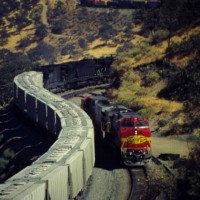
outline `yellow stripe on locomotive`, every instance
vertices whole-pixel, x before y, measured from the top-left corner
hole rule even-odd
[[[150,137],[146,137],[142,135],[133,135],[125,138],[121,138],[121,142],[123,143],[127,143],[137,145],[135,144],[139,145],[137,144],[142,144],[146,142],[151,143],[151,139]]]

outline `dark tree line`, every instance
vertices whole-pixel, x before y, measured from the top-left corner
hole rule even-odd
[[[148,9],[138,10],[133,14],[133,18],[136,23],[144,23],[144,28],[145,32],[142,34],[150,34],[148,33],[154,30],[154,31],[160,29],[167,29],[169,32],[169,44],[170,42],[170,38],[174,31],[179,30],[177,29],[183,28],[194,22],[194,21],[200,17],[200,1],[198,0],[162,0],[162,4],[159,8],[153,9]]]
[[[27,56],[26,56],[21,53],[11,53],[9,50],[3,49],[1,50],[0,51],[0,60],[2,60],[4,61],[0,63],[0,94],[1,92],[0,99],[0,105],[6,104],[12,99],[13,93],[13,80],[15,76],[25,71],[27,71],[31,69],[34,65]]]

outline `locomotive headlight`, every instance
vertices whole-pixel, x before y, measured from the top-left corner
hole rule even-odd
[[[136,136],[138,133],[138,131],[136,129],[134,133]]]
[[[148,145],[147,150],[147,152],[150,152],[151,149]]]
[[[131,156],[132,154],[133,156],[133,152],[131,151],[129,151],[128,154],[129,155]]]

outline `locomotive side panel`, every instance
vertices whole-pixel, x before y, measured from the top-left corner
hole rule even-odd
[[[101,58],[97,59],[84,59],[80,61],[74,61],[66,63],[55,65],[44,66],[41,68],[37,68],[38,71],[42,71],[43,73],[44,83],[44,87],[52,92],[56,93],[61,92],[65,90],[72,89],[74,89],[87,86],[88,85],[94,85],[99,84],[103,82],[106,82],[108,78],[112,76],[112,73],[110,69],[110,66],[114,59],[111,55],[110,57]]]

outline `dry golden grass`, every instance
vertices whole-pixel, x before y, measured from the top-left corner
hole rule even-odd
[[[142,30],[143,26],[144,25],[139,24],[137,25],[135,25],[133,29],[132,28],[133,32],[135,32],[136,33]]]
[[[156,112],[158,112],[162,111],[170,113],[174,112],[183,108],[183,104],[179,102],[166,100],[164,99],[160,99],[156,97],[147,96],[144,96],[140,97],[140,99],[144,106],[148,108],[150,107],[154,108]]]
[[[135,101],[140,102],[140,105],[147,108],[152,108],[157,112],[161,112],[159,111],[170,113],[174,112],[183,108],[183,104],[180,102],[175,101],[171,101],[164,99],[160,99],[156,97],[158,92],[166,86],[166,82],[161,82],[161,87],[158,87],[159,83],[155,85],[150,88],[144,88],[140,86],[140,81],[137,81],[133,83],[132,84],[130,80],[127,80],[131,77],[128,78],[122,82],[122,84],[118,90],[115,90],[111,91],[111,95],[116,98],[117,96],[117,102],[128,104],[131,106],[131,101],[133,105],[134,103],[135,105]],[[137,95],[139,91],[140,95]]]
[[[186,56],[184,55],[185,56],[179,55],[175,55],[171,60],[172,63],[181,68],[182,68],[186,67],[189,63],[191,61],[196,58],[197,54],[196,52],[191,52],[190,54]]]
[[[139,42],[145,41],[145,38],[139,35],[134,35],[134,37],[131,41],[132,44],[137,45],[141,43]]]
[[[98,47],[106,44],[106,42],[101,40],[102,39],[97,39],[95,40],[89,45],[89,49],[93,49],[98,48]]]
[[[172,42],[179,43],[183,41],[185,39],[187,40],[188,39],[193,35],[195,35],[200,34],[200,27],[198,24],[197,26],[191,27],[190,27],[187,29],[177,31],[177,33],[172,36],[171,41]]]
[[[64,55],[66,56],[61,56],[57,57],[57,62],[53,63],[55,64],[59,64],[67,62],[75,61],[73,57],[70,55]],[[80,59],[80,60],[84,58],[83,57],[81,58]],[[77,62],[77,59],[76,60]]]
[[[132,67],[136,67],[140,65],[147,64],[155,61],[159,59],[164,59],[162,58],[166,57],[166,51],[168,47],[168,39],[165,40],[155,45],[150,46],[145,49],[146,52],[140,55],[141,56],[137,55],[137,57],[133,58],[132,59],[132,64],[131,62]],[[170,40],[170,43],[180,43],[184,40],[190,39],[189,38],[193,35],[195,35],[200,34],[200,27],[198,24],[197,26],[183,30],[179,31],[172,36]],[[196,57],[196,52],[191,52],[186,56],[176,55],[171,61],[175,64],[180,67],[185,67],[189,62],[190,61]],[[134,35],[134,39],[131,40],[131,41],[134,45],[138,45],[145,40],[148,41],[148,39],[146,39],[143,37],[139,35]]]
[[[163,58],[166,56],[166,50],[168,46],[168,42],[166,41],[164,41],[160,43],[159,44],[147,47],[144,51],[146,52],[144,53],[143,51],[143,56],[141,56],[140,60],[133,60],[132,65],[132,67],[137,67],[139,65],[147,64]]]
[[[100,57],[112,54],[115,54],[117,49],[119,46],[120,45],[114,46],[116,47],[112,47],[105,45],[104,46],[93,48],[95,49],[90,49],[89,47],[89,50],[85,52],[86,54],[90,56],[97,57],[97,58]]]
[[[48,24],[47,19],[47,9],[48,9],[46,4],[46,0],[41,0],[40,5],[41,3],[43,7],[41,16],[41,20],[43,24]]]
[[[16,48],[18,45],[21,39],[22,41],[22,39],[27,37],[29,38],[33,35],[35,31],[34,29],[34,25],[32,24],[28,26],[21,31],[20,30],[19,34],[15,35],[15,34],[10,35],[9,39],[8,37],[8,41],[5,45],[1,46],[0,45],[0,49],[6,48],[7,49],[8,49],[13,52],[18,52],[22,50],[17,50]],[[35,44],[32,44],[32,46],[35,46]]]

